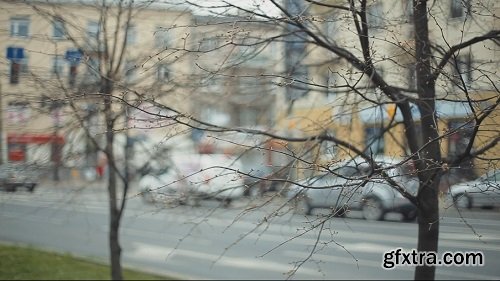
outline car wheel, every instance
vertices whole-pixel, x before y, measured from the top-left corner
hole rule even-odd
[[[28,187],[28,191],[31,192],[33,192],[36,186],[36,184],[30,184]]]
[[[411,211],[405,213],[402,213],[403,217],[403,221],[406,222],[411,222],[415,220],[417,216],[417,211],[415,210]]]
[[[385,215],[385,210],[384,210],[381,202],[379,198],[373,197],[369,197],[364,200],[364,202],[362,208],[362,212],[363,216],[366,220],[373,221],[383,220]]]
[[[299,196],[301,197],[295,199],[294,213],[298,214],[311,215],[312,213],[312,208],[309,203],[307,197],[303,196]]]
[[[7,192],[15,192],[16,190],[16,189],[15,185],[7,185],[5,188]]]
[[[472,202],[471,197],[464,193],[463,193],[456,195],[454,198],[454,203],[457,208],[464,209],[470,209],[472,206]]]
[[[341,217],[341,218],[345,217],[348,211],[348,207],[346,206],[340,206],[342,207],[332,208],[332,212],[333,216],[337,217]]]
[[[229,198],[224,198],[222,201],[222,205],[224,208],[228,208],[231,204],[232,200]]]

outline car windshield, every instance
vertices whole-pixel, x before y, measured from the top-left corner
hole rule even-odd
[[[485,174],[478,179],[481,181],[500,181],[500,171],[496,170],[497,171],[492,171],[488,173]]]

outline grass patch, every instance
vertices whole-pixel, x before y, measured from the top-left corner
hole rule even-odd
[[[44,251],[28,247],[20,247],[0,244],[0,280],[99,280],[110,280],[110,267],[106,265],[95,262],[74,257],[68,254],[61,254]],[[169,278],[164,277],[132,270],[124,269],[123,273],[124,279],[135,280],[164,280]]]

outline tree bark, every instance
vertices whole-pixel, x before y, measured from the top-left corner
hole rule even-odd
[[[435,81],[432,74],[431,61],[432,56],[430,46],[427,12],[427,0],[413,0],[415,29],[415,50],[416,62],[417,88],[419,99],[417,103],[421,117],[422,134],[424,146],[419,156],[420,161],[417,165],[420,184],[419,192],[417,197],[418,219],[418,242],[417,249],[419,252],[430,251],[436,253],[438,252],[439,229],[439,209],[438,190],[440,179],[441,159],[440,146],[438,140],[439,135],[435,105],[436,94],[435,89]],[[431,280],[435,279],[435,265],[421,265],[416,267],[414,278],[417,280]]]
[[[111,94],[113,90],[112,82],[107,79],[103,79],[102,83],[101,92],[104,96],[104,110],[106,126],[106,142],[105,151],[108,161],[108,187],[110,215],[109,243],[110,251],[111,275],[112,280],[123,280],[121,262],[121,248],[119,240],[119,229],[121,216],[118,207],[118,202],[117,187],[116,174],[114,162],[114,151],[113,147],[114,139],[114,126]]]

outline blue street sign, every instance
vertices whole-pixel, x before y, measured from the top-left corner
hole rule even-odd
[[[65,56],[65,58],[70,64],[75,65],[79,64],[81,59],[82,59],[83,54],[82,53],[80,50],[76,50],[72,49],[74,50],[67,50]]]
[[[8,47],[7,50],[7,59],[12,60],[19,60],[24,58],[24,50],[23,48],[15,47]]]

